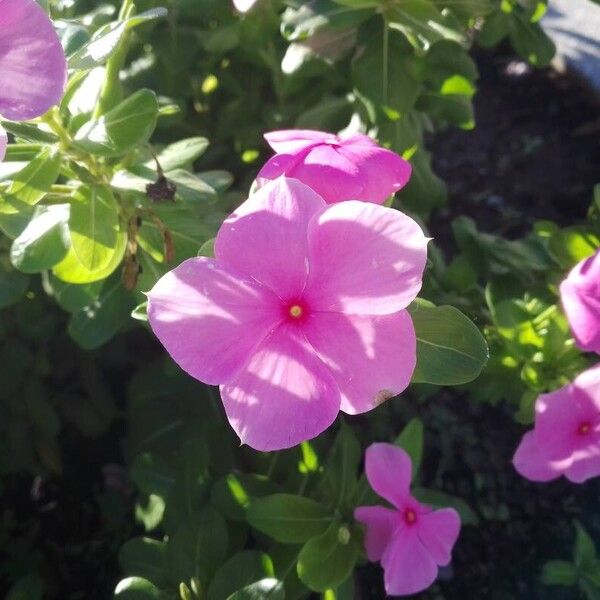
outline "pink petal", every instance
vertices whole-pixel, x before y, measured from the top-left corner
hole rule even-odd
[[[407,184],[411,176],[412,168],[410,164],[395,153],[377,146],[365,145],[358,146],[344,145],[338,149],[339,153],[358,166],[358,178],[362,185],[362,190],[351,196],[346,195],[339,200],[352,199],[367,201],[381,204],[389,197]]]
[[[274,151],[283,154],[293,154],[312,146],[326,142],[335,143],[338,137],[331,133],[313,130],[291,129],[293,130],[282,130],[265,133],[264,137]]]
[[[392,595],[405,595],[414,594],[427,588],[436,580],[438,569],[436,563],[429,552],[422,544],[416,532],[417,527],[406,527],[396,532],[394,538],[383,554],[381,562],[384,569],[384,581],[387,594]]]
[[[574,452],[571,458],[571,465],[565,468],[565,476],[571,481],[575,483],[582,483],[593,477],[600,476],[600,435],[597,434],[590,437],[588,444]]]
[[[372,488],[378,495],[387,500],[398,508],[402,508],[406,502],[414,503],[409,490],[412,474],[412,468],[411,461],[408,455],[403,449],[388,443],[373,443],[367,448],[365,458],[365,470],[367,478]]]
[[[304,288],[308,270],[308,258],[307,225],[312,216],[325,206],[324,201],[309,188],[300,182],[282,177],[261,188],[239,207],[223,224],[218,233],[215,244],[215,256],[222,263],[250,276],[271,289],[283,299],[298,297]]]
[[[398,512],[381,506],[364,506],[356,508],[354,512],[354,518],[366,526],[364,541],[368,559],[374,562],[380,560],[386,548],[391,541],[394,530],[398,522]]]
[[[303,153],[297,154],[277,154],[272,157],[263,165],[256,178],[256,182],[259,188],[263,187],[271,181],[276,179],[281,176],[286,174],[292,167],[303,159]]]
[[[566,279],[561,283],[560,291],[562,303],[578,346],[587,351],[594,351],[600,354],[600,249],[595,255],[581,262],[571,271]]]
[[[561,475],[561,471],[558,470],[541,454],[535,438],[534,432],[530,431],[524,435],[519,445],[513,458],[513,465],[520,475],[532,481],[545,482],[556,478]]]
[[[436,510],[420,515],[417,524],[418,535],[423,545],[430,554],[435,562],[440,566],[444,566],[450,563],[452,549],[456,542],[460,529],[460,519],[458,514],[454,509],[448,508]]]
[[[66,81],[66,60],[59,40],[47,15],[34,0],[2,0],[0,15],[0,79],[2,83],[0,90],[0,114],[5,118],[18,121],[30,119],[41,115],[61,99]]]
[[[417,295],[421,287],[423,274],[427,258],[427,239],[416,222],[399,211],[368,203],[353,201],[330,205],[310,222],[308,232],[311,271],[306,288],[306,298],[315,310],[342,312],[347,314],[380,315],[395,313],[407,307]]]
[[[8,142],[8,138],[5,130],[0,126],[0,162],[3,161],[6,155],[6,151]]]
[[[416,363],[416,338],[411,318],[406,310],[394,314],[374,317],[348,316],[337,313],[314,313],[303,327],[308,339],[324,362],[332,371],[342,394],[341,410],[349,414],[355,414],[368,411],[401,392],[409,385]]]
[[[242,442],[257,450],[268,451],[288,448],[314,437],[324,431],[336,418],[340,404],[340,394],[334,379],[327,368],[317,357],[297,326],[281,325],[255,351],[249,362],[235,380],[221,387],[221,394],[228,419]]]
[[[197,379],[209,384],[225,383],[232,380],[247,362],[253,351],[269,333],[280,318],[279,302],[272,293],[249,278],[208,258],[193,258],[186,261],[162,277],[148,294],[148,314],[151,327],[168,352],[181,368]]]

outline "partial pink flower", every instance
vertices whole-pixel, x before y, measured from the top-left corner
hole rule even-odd
[[[596,254],[582,261],[575,266],[560,286],[561,300],[571,328],[578,346],[585,351],[592,351],[600,354],[600,249]]]
[[[416,339],[410,315],[405,310],[420,290],[427,251],[427,239],[416,222],[396,210],[356,201],[327,205],[314,191],[296,180],[280,178],[257,191],[225,221],[216,238],[214,258],[191,258],[161,278],[149,294],[148,315],[153,330],[175,361],[192,376],[208,384],[219,384],[228,419],[243,443],[261,451],[288,448],[319,434],[332,423],[340,410],[352,414],[365,412],[408,387],[416,362]]]
[[[365,506],[356,508],[354,517],[366,526],[365,547],[369,561],[380,561],[384,570],[384,581],[387,594],[392,596],[413,594],[428,588],[436,579],[439,566],[448,565],[451,559],[451,552],[460,531],[460,519],[457,512],[450,508],[435,510],[418,502],[410,493],[412,470],[410,458],[404,450],[391,444],[374,443],[366,451],[365,468],[367,479],[375,492],[395,507],[391,508],[380,506]]]
[[[513,461],[515,467],[521,475],[533,481],[545,482],[563,475],[572,482],[581,483],[590,478],[600,475],[600,364],[579,375],[573,382],[554,392],[540,395],[537,399],[535,409],[535,424],[533,430],[525,434],[515,454]]]
[[[61,99],[65,87],[67,71],[66,60],[61,44],[50,20],[41,7],[33,0],[0,0],[0,115],[7,120],[22,121],[40,116]],[[6,132],[0,128],[0,161],[4,158],[7,142]]]
[[[409,163],[393,152],[379,146],[368,136],[361,134],[342,137],[329,133],[310,130],[283,130],[265,134],[265,138],[276,153],[263,167],[256,178],[259,186],[282,175],[298,179],[316,192],[328,203],[333,203],[348,200],[358,200],[381,204],[394,193],[406,185],[411,175],[411,167]]]

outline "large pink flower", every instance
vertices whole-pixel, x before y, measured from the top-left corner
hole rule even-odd
[[[308,130],[284,130],[267,133],[265,138],[276,153],[263,167],[256,178],[259,186],[282,175],[298,179],[314,190],[328,203],[333,203],[348,200],[359,200],[381,204],[391,195],[407,184],[411,174],[411,165],[393,152],[377,145],[370,137],[360,134],[355,134],[348,137],[340,137],[330,133]]]
[[[367,448],[365,463],[366,476],[374,491],[393,505],[393,509],[380,506],[369,506],[359,507],[354,511],[355,518],[366,526],[365,545],[368,558],[372,561],[380,561],[384,570],[384,581],[387,595],[403,595],[414,594],[427,588],[436,580],[439,566],[444,566],[450,563],[452,549],[458,537],[461,522],[456,511],[450,508],[435,510],[418,502],[410,493],[410,486],[412,470],[410,458],[405,451],[391,444],[376,443]]]
[[[567,277],[561,284],[560,288],[561,300],[571,328],[578,346],[584,350],[600,353],[600,249],[595,255],[582,261],[574,267]]]
[[[28,120],[41,115],[61,99],[65,87],[67,68],[63,50],[49,18],[40,6],[33,0],[0,0],[0,115],[6,119],[16,121]],[[7,142],[6,133],[0,127],[0,161],[4,158]]]
[[[148,311],[151,327],[175,361],[192,376],[208,384],[219,384],[227,416],[242,442],[263,451],[290,447],[319,434],[333,422],[339,410],[352,414],[366,412],[407,387],[416,363],[416,343],[412,320],[405,309],[419,292],[426,260],[427,239],[415,221],[395,210],[355,201],[328,206],[314,191],[296,180],[280,178],[256,192],[225,221],[216,238],[214,258],[191,258],[161,278],[150,292]]]
[[[579,375],[573,382],[554,392],[540,395],[536,402],[535,426],[533,430],[525,434],[517,450],[513,460],[514,466],[521,475],[533,481],[548,481],[563,475],[575,483],[580,483],[592,477],[600,475],[600,364]]]

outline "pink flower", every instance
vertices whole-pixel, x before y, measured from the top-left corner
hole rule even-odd
[[[61,99],[65,86],[67,70],[65,57],[60,42],[48,17],[41,7],[33,0],[0,0],[0,115],[6,119],[16,121],[28,120],[41,115]],[[7,142],[6,134],[0,126],[0,161],[4,158]]]
[[[564,475],[572,482],[580,483],[592,477],[600,475],[600,364],[579,375],[573,382],[554,392],[540,395],[536,400],[534,429],[525,434],[514,456],[513,463],[518,472],[523,476],[533,481],[548,481]]]
[[[366,476],[373,490],[392,504],[394,509],[377,506],[358,507],[354,514],[355,518],[366,526],[365,545],[368,558],[372,561],[380,561],[384,570],[384,581],[387,595],[403,595],[414,594],[427,588],[436,580],[439,566],[444,566],[450,563],[452,549],[458,537],[461,522],[456,511],[450,508],[435,510],[418,502],[410,493],[410,486],[412,470],[410,459],[405,451],[391,444],[376,443],[367,448],[365,463]]]
[[[282,175],[298,179],[314,190],[328,203],[333,203],[348,200],[359,200],[381,204],[391,195],[407,184],[411,174],[411,165],[393,152],[377,145],[370,137],[360,134],[355,134],[348,137],[340,137],[330,133],[308,130],[284,130],[267,133],[265,138],[276,153],[263,167],[256,178],[259,186]]]
[[[420,290],[426,259],[427,239],[415,221],[395,210],[355,201],[329,206],[312,190],[296,180],[280,178],[255,193],[225,221],[216,238],[214,258],[191,258],[161,278],[149,294],[148,315],[153,330],[175,361],[192,376],[208,384],[218,384],[228,418],[241,441],[260,451],[287,448],[318,435],[332,423],[340,410],[352,414],[365,412],[408,387],[416,360],[416,341],[412,321],[406,309]]]
[[[560,286],[561,300],[571,328],[578,346],[586,351],[592,351],[600,354],[600,249],[595,255],[584,260],[575,266]]]

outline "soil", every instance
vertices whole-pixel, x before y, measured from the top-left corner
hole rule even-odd
[[[448,235],[448,220],[461,213],[474,217],[482,229],[510,236],[521,234],[535,219],[552,219],[568,225],[583,217],[598,177],[597,165],[600,152],[598,106],[592,94],[576,78],[549,70],[533,71],[508,53],[481,53],[476,57],[480,70],[479,91],[475,99],[477,127],[469,132],[448,129],[431,141],[435,170],[449,184],[449,206],[432,217],[431,230],[448,252],[453,248]],[[474,405],[455,392],[443,391],[417,411],[427,424],[427,457],[423,467],[424,484],[433,484],[435,466],[442,456],[451,466],[452,477],[443,483],[446,490],[465,498],[480,519],[480,527],[465,527],[454,552],[453,564],[441,572],[440,583],[416,598],[443,598],[447,600],[575,598],[573,588],[553,590],[539,587],[539,568],[547,559],[569,559],[574,536],[572,521],[574,517],[600,531],[597,499],[600,494],[600,479],[579,487],[560,480],[543,486],[529,483],[507,467],[522,432],[508,408]],[[1,512],[5,521],[2,534],[21,532],[36,550],[57,593],[52,598],[98,600],[109,598],[120,575],[116,555],[121,542],[131,535],[131,503],[120,466],[124,463],[120,447],[125,423],[120,420],[101,437],[91,441],[67,425],[60,441],[65,449],[64,476],[44,481],[15,476],[3,490]],[[366,564],[357,571],[357,597],[366,600],[384,599],[379,566]],[[11,556],[2,556],[3,569],[18,569],[18,549],[11,549]],[[441,447],[448,427],[452,429],[450,446]],[[123,508],[121,520],[115,502]]]

